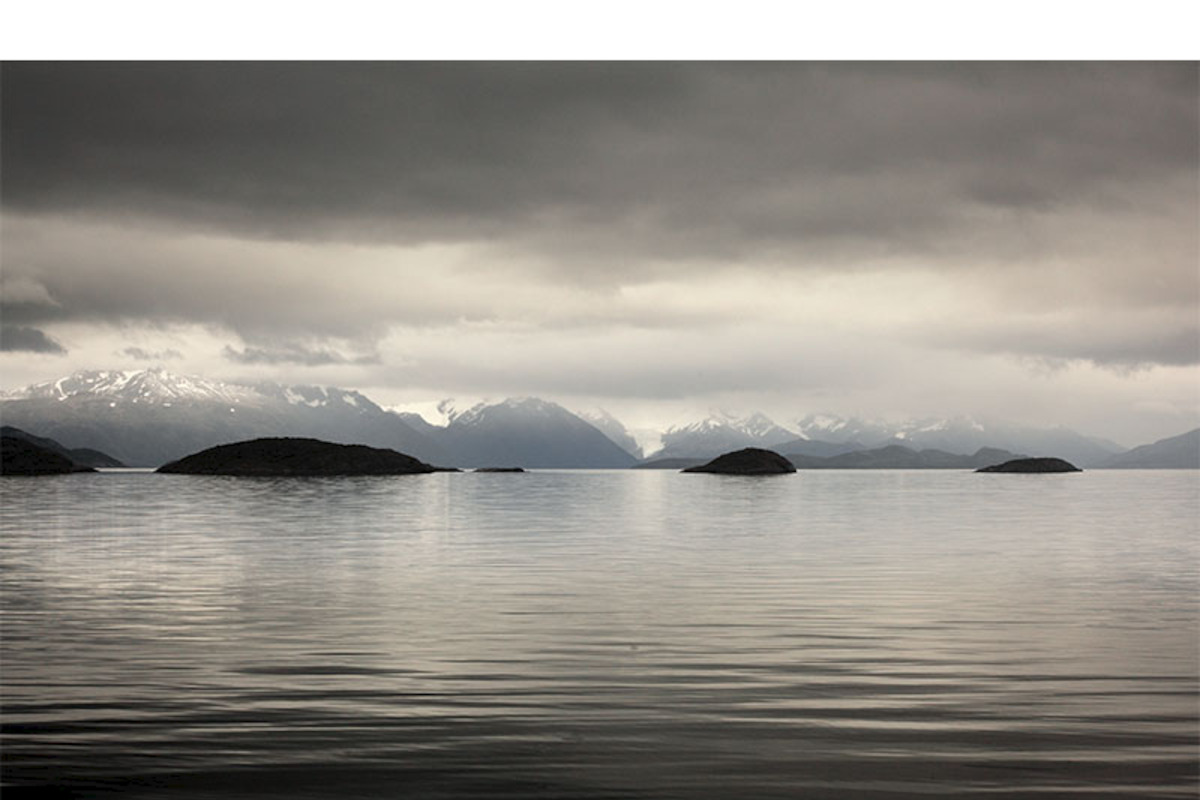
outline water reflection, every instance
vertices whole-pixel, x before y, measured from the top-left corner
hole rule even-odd
[[[1197,483],[1193,473],[1091,472],[1029,481],[940,472],[808,473],[760,481],[651,471],[427,474],[394,478],[280,480],[107,474],[0,483],[0,576],[5,620],[0,645],[4,791],[59,785],[82,793],[175,794],[641,797],[831,797],[987,793],[1019,796],[1194,796],[1197,777]]]

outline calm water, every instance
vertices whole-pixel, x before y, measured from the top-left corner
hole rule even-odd
[[[1200,752],[1200,472],[1107,471],[1045,476],[980,475],[964,472],[812,472],[763,480],[641,471],[434,475],[359,479],[237,479],[121,473],[0,481],[0,681],[4,796],[274,797],[851,798],[943,796],[1196,798]]]

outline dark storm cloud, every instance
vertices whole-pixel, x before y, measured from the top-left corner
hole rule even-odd
[[[41,330],[36,328],[18,325],[2,325],[0,329],[0,351],[11,352],[29,352],[60,355],[68,353],[64,347]]]
[[[638,115],[668,103],[679,83],[670,72],[649,74],[638,68],[522,65],[322,64],[17,64],[4,69],[4,202],[22,209],[115,207],[183,216],[265,235],[332,234],[347,225],[356,235],[365,229],[382,238],[437,237],[449,231],[486,235],[509,221],[563,201],[576,189],[558,173],[577,159],[583,130],[604,122],[610,109]]]
[[[3,69],[3,205],[18,210],[128,211],[267,237],[410,241],[497,240],[531,244],[561,261],[618,254],[719,258],[778,251],[858,258],[896,252],[958,255],[982,239],[1020,255],[1019,220],[995,216],[1179,199],[1144,193],[1146,185],[1197,168],[1197,71],[1189,64],[824,65],[820,64],[10,64]]]

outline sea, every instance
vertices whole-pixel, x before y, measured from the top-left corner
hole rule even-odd
[[[1087,471],[1079,474],[1001,475],[954,471],[815,471],[755,478],[640,470],[534,472],[454,473],[372,478],[248,479],[118,471],[0,481],[0,793],[3,797],[274,798],[1196,798],[1200,792],[1200,471]]]

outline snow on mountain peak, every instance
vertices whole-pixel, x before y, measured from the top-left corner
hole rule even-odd
[[[833,432],[842,430],[848,425],[847,420],[835,415],[824,413],[810,414],[798,422],[800,432],[812,437],[812,432]]]
[[[780,430],[786,430],[765,415],[760,412],[756,412],[752,415],[736,422],[735,426],[755,438],[763,438],[774,434]]]
[[[646,452],[637,433],[628,430],[624,424],[607,410],[600,408],[594,408],[575,412],[577,416],[594,427],[625,451],[639,458]],[[661,441],[661,436],[657,435],[653,438],[656,444]]]
[[[594,408],[575,412],[577,416],[591,423],[615,424],[624,426],[609,412],[601,408]]]
[[[304,405],[310,407],[319,407],[325,405],[326,398],[323,391],[320,396],[315,396],[310,392],[301,393],[296,387],[284,387],[283,392],[284,397],[289,404],[294,405]]]
[[[447,414],[451,425],[460,426],[476,424],[498,412],[516,412],[526,415],[553,415],[566,412],[562,407],[554,403],[533,397],[515,397],[497,401],[481,401],[465,411],[455,411]]]
[[[714,410],[706,418],[689,424],[672,426],[666,431],[666,435],[687,433],[698,434],[709,433],[722,430],[733,431],[749,437],[754,440],[795,436],[794,432],[782,427],[761,412],[756,412],[747,417],[740,417],[723,410]]]
[[[227,384],[198,377],[177,375],[159,367],[139,370],[98,370],[80,371],[63,378],[29,386],[8,395],[9,399],[51,399],[63,401],[73,398],[106,398],[111,402],[158,403],[171,403],[189,400],[217,400],[222,402],[237,403],[252,397],[255,391],[246,387]]]
[[[811,439],[824,439],[832,441],[856,440],[866,444],[881,442],[890,439],[924,441],[945,441],[948,436],[976,435],[984,432],[986,427],[967,415],[948,418],[932,417],[895,421],[878,419],[842,418],[834,414],[809,414],[798,423],[801,433]]]

